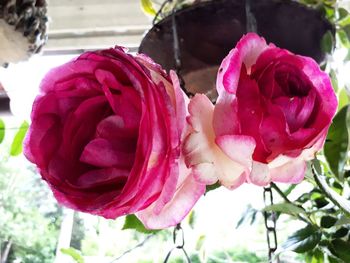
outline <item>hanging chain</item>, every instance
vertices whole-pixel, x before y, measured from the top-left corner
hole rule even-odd
[[[254,15],[251,10],[251,1],[253,0],[246,0],[245,3],[246,21],[246,31],[248,32],[252,32],[256,33],[257,31],[257,24],[256,19]]]
[[[278,245],[277,241],[276,226],[276,213],[273,211],[264,211],[264,220],[266,229],[266,233],[268,248],[268,253],[269,263],[275,262],[279,262],[279,260],[277,256],[275,258],[274,253],[276,250]],[[264,190],[263,195],[265,207],[269,206],[274,204],[273,199],[273,195],[271,186],[267,186],[269,187],[264,187]]]
[[[188,255],[184,247],[185,243],[184,235],[184,231],[183,230],[180,223],[178,224],[177,224],[173,231],[173,240],[174,246],[168,253],[164,261],[164,263],[167,263],[173,251],[177,249],[182,251],[187,261],[187,263],[191,263],[191,260]]]

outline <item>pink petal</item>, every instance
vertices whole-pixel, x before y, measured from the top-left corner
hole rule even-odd
[[[295,158],[297,159],[293,159],[289,162],[283,165],[270,170],[271,180],[275,182],[290,183],[296,184],[299,183],[303,180],[306,170],[306,163],[303,159],[299,158]]]
[[[216,137],[216,142],[224,153],[230,157],[234,161],[246,167],[252,167],[252,157],[255,147],[255,141],[253,137],[242,135],[223,135],[225,136]]]
[[[104,185],[111,185],[112,184],[115,189],[116,189],[124,184],[130,172],[129,170],[125,170],[114,168],[103,168],[105,169],[92,170],[80,175],[75,185],[80,188],[91,188]]]
[[[257,162],[256,163],[254,160],[251,174],[249,175],[249,179],[248,181],[256,185],[260,186],[264,186],[268,185],[271,181],[271,178],[269,169],[268,165],[263,163]]]
[[[214,108],[213,125],[216,136],[220,136],[230,134],[235,134],[240,133],[241,128],[238,116],[237,100],[235,95],[227,93],[224,95],[219,97]]]
[[[243,36],[236,46],[235,49],[231,50],[227,57],[223,61],[220,67],[217,78],[217,90],[220,96],[225,90],[230,93],[236,93],[240,75],[242,65],[243,63],[250,73],[250,69],[255,63],[260,54],[268,47],[265,40],[254,33],[249,33]]]
[[[179,80],[175,72],[174,71],[170,71],[170,76],[173,84],[173,88],[175,92],[175,104],[177,123],[178,129],[180,134],[182,134],[182,140],[185,135],[185,130],[184,132],[186,122],[187,108],[187,106],[189,102],[189,100],[185,94],[182,90],[180,86]]]
[[[184,143],[183,149],[183,153],[185,157],[185,161],[187,166],[195,165],[204,162],[213,162],[213,156],[212,158],[213,150],[214,145],[215,147],[214,134],[212,125],[213,113],[214,107],[209,99],[205,95],[201,95],[197,94],[191,101],[189,105],[189,111],[191,115],[188,120],[194,131],[187,137]]]
[[[328,75],[320,69],[317,63],[312,59],[307,57],[303,57],[299,56],[300,59],[303,63],[303,71],[309,78],[313,85],[317,91],[320,98],[321,103],[319,111],[316,118],[314,122],[318,127],[323,126],[322,128],[330,125],[331,121],[335,114],[337,109],[338,103],[336,96],[332,87],[330,79]]]
[[[175,194],[171,202],[167,203],[164,207],[159,213],[155,213],[154,208],[154,204],[136,214],[137,216],[148,229],[162,229],[173,226],[182,221],[183,219],[190,211],[199,198],[204,194],[205,190],[205,185],[196,182],[196,181],[193,177],[189,175]]]
[[[199,163],[201,164],[194,165],[192,168],[192,174],[196,181],[203,184],[210,185],[216,183],[218,180],[217,170],[214,164],[212,163]]]
[[[82,154],[80,158],[80,161],[96,166],[101,167],[109,167],[116,166],[122,168],[130,168],[133,164],[135,156],[135,153],[128,153],[120,151],[113,146],[110,142],[104,139],[94,139],[88,143],[84,149]]]

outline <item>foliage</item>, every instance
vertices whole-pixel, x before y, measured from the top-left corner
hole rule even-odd
[[[1,120],[1,137],[7,136],[1,145],[2,155],[0,163],[0,233],[0,245],[1,249],[0,253],[7,262],[39,263],[52,262],[55,256],[56,245],[60,223],[61,210],[53,199],[47,197],[51,195],[48,188],[31,167],[27,167],[21,158],[13,158],[5,154],[6,152],[20,154],[22,147],[21,146],[28,124],[24,122],[19,130],[11,129],[5,131],[5,124]],[[7,256],[4,248],[6,244],[10,244],[9,249],[9,253]]]

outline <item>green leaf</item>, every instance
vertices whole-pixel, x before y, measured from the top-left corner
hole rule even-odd
[[[348,234],[349,230],[349,229],[345,227],[342,227],[339,229],[334,233],[333,233],[332,237],[335,238],[342,238],[346,236]]]
[[[155,16],[157,13],[153,6],[153,4],[151,0],[141,0],[141,6],[144,13],[151,16]]]
[[[206,187],[206,191],[205,194],[207,194],[207,193],[220,187],[222,185],[218,182],[216,183],[211,185],[207,185]]]
[[[320,231],[317,227],[310,225],[308,225],[308,226],[304,228],[299,230],[290,236],[281,246],[283,250],[290,250],[294,251],[298,253],[304,253],[311,250],[315,248],[318,243],[320,242],[321,238],[322,235]]]
[[[321,48],[323,52],[328,53],[332,53],[334,46],[334,38],[331,32],[332,31],[327,31],[323,36],[321,42]]]
[[[343,89],[338,90],[338,111],[348,104],[349,104],[349,97],[347,92],[345,88],[341,88]]]
[[[345,262],[339,259],[338,258],[331,255],[329,255],[327,256],[329,263],[345,263]]]
[[[315,181],[324,194],[328,199],[332,201],[332,203],[339,207],[346,216],[350,217],[350,201],[345,198],[329,187],[324,177],[319,175],[316,173],[314,173],[314,177]]]
[[[342,216],[335,224],[335,226],[339,226],[346,225],[350,224],[350,218],[346,216]]]
[[[75,262],[80,263],[84,263],[84,259],[78,250],[77,250],[73,248],[63,248],[59,251],[64,254],[70,256]]]
[[[331,243],[333,250],[334,251],[336,256],[346,262],[350,262],[350,242],[339,239],[334,239],[336,240],[332,240]]]
[[[349,14],[347,10],[343,8],[340,7],[338,10],[339,16],[339,20],[343,19],[344,18]]]
[[[146,229],[140,220],[134,215],[127,215],[125,218],[124,226],[123,226],[122,230],[131,229],[133,229],[139,232],[144,233],[155,233],[161,231],[159,230],[150,230]]]
[[[327,137],[324,148],[324,152],[326,159],[329,164],[331,170],[338,179],[343,180],[344,168],[346,163],[349,140],[348,129],[348,113],[350,108],[349,105],[342,109],[338,112],[333,120],[333,122],[329,129]]]
[[[275,204],[268,206],[263,209],[263,211],[271,211],[280,212],[285,214],[294,215],[305,214],[305,210],[300,207],[290,203],[281,203],[279,204]]]
[[[250,224],[253,224],[255,221],[258,210],[255,209],[250,205],[249,204],[246,210],[242,215],[238,222],[237,223],[236,228],[239,228],[242,224],[250,219]]]
[[[335,92],[339,91],[338,90],[338,81],[336,72],[332,69],[331,69],[329,74],[331,79],[332,86]]]
[[[10,153],[11,156],[17,156],[22,153],[22,147],[23,141],[28,130],[29,126],[28,122],[24,121],[21,125],[18,131],[15,136],[11,146]]]
[[[330,216],[323,216],[321,219],[320,223],[321,227],[326,228],[330,228],[335,225],[336,221],[337,223],[337,218]]]
[[[5,124],[3,120],[1,118],[0,121],[0,143],[2,143],[5,135]]]
[[[195,210],[191,210],[190,214],[189,212],[188,221],[189,225],[193,230],[194,228],[194,227],[196,219],[196,215],[194,211]]]
[[[348,26],[349,24],[350,26],[350,17],[349,15],[345,17],[338,21],[339,26],[344,27]]]
[[[195,250],[198,251],[202,248],[205,241],[206,237],[205,235],[201,235],[198,239],[196,243]]]
[[[341,44],[346,48],[350,48],[350,44],[349,39],[347,34],[343,29],[342,31],[341,29],[337,31],[337,35],[339,39]]]
[[[307,263],[323,263],[324,261],[324,253],[319,249],[317,248],[313,250],[308,252],[307,257],[305,258]]]

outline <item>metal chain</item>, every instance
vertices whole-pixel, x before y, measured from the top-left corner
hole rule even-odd
[[[273,211],[264,211],[264,220],[265,224],[267,241],[268,247],[268,255],[269,261],[270,263],[275,262],[279,263],[279,259],[278,256],[275,256],[274,253],[277,249],[278,245],[277,241],[276,224],[276,213]],[[267,186],[269,187],[264,187],[264,190],[263,195],[265,207],[269,206],[274,204],[273,199],[273,195],[271,186]]]
[[[184,247],[185,243],[184,234],[184,232],[182,228],[180,223],[175,226],[173,233],[173,240],[174,246],[168,253],[164,261],[164,263],[167,263],[173,251],[177,249],[182,251],[187,261],[187,263],[191,263],[191,260],[188,255]]]
[[[254,15],[251,10],[251,1],[253,0],[246,0],[245,4],[246,20],[246,31],[248,32],[252,32],[257,33],[257,24],[256,19]]]

